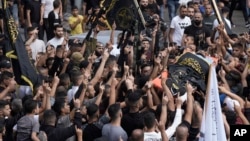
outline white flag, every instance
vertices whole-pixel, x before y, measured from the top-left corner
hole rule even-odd
[[[221,107],[219,97],[218,85],[217,80],[215,68],[213,65],[210,65],[209,78],[208,82],[207,89],[205,104],[202,121],[199,141],[227,141],[226,136],[223,121]]]

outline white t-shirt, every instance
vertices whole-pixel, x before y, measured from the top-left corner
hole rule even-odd
[[[62,45],[63,41],[64,41],[64,37],[59,38],[55,37],[53,38],[47,42],[47,46],[49,44],[54,46],[55,48],[56,49],[58,45]],[[66,48],[68,51],[68,45],[67,43]]]
[[[45,52],[46,51],[45,47],[46,49],[44,41],[40,40],[41,39],[36,39],[35,41],[30,44],[30,46],[32,53],[32,59],[36,60],[36,57],[39,52]]]
[[[213,31],[214,29],[214,28],[218,27],[219,24],[217,19],[215,19],[213,23]],[[227,24],[229,28],[230,30],[231,28],[231,23],[228,19],[224,18],[224,19]],[[216,39],[219,35],[219,34],[216,30],[215,38],[213,39]]]
[[[72,88],[68,90],[67,95],[69,103],[71,100],[72,100],[76,93],[79,88],[79,86],[72,86]]]
[[[48,18],[48,14],[53,10],[53,4],[54,0],[42,0],[41,3],[44,4],[44,17],[42,18]]]
[[[176,127],[181,123],[182,119],[182,113],[181,109],[177,109],[176,111],[176,115],[175,116],[174,121],[170,127],[167,127],[169,128],[165,130],[166,133],[168,138],[171,138],[174,134],[176,130]],[[151,140],[157,141],[161,141],[162,137],[161,139],[161,134],[159,131],[158,133],[154,132],[144,132],[144,141],[153,141]]]
[[[177,46],[181,46],[182,37],[184,33],[184,29],[189,26],[191,25],[191,21],[189,17],[185,16],[185,18],[181,19],[179,15],[177,16],[175,16],[172,20],[170,26],[170,28],[174,29],[173,37],[173,41],[177,43]]]

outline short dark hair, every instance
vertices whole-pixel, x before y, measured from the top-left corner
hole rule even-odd
[[[109,116],[111,119],[112,120],[114,120],[118,118],[118,114],[121,108],[120,109],[120,104],[114,104],[110,105],[110,107],[108,108],[108,112]]]
[[[36,101],[32,99],[29,99],[25,101],[24,104],[24,109],[25,113],[29,113],[28,114],[33,112],[33,110],[37,108],[38,104],[37,101]]]
[[[69,74],[65,73],[61,74],[59,76],[60,81],[59,85],[64,85],[62,86],[66,85],[66,80],[69,79],[70,79],[70,78]]]
[[[61,110],[65,105],[66,102],[64,98],[57,98],[55,101],[55,102],[53,106],[53,110],[59,115],[61,114]]]
[[[78,7],[76,6],[72,6],[71,10],[73,11],[74,10],[78,10]]]
[[[53,5],[54,8],[59,8],[60,6],[60,1],[58,0],[54,0]]]
[[[27,33],[28,33],[36,29],[38,27],[32,26],[27,28]]]
[[[55,124],[56,120],[56,113],[52,110],[46,110],[43,115],[43,123],[44,125],[48,125]]]
[[[7,71],[3,71],[0,76],[0,80],[1,82],[5,80],[6,79],[13,78],[14,77],[13,73]]]
[[[144,124],[147,128],[151,128],[155,126],[155,118],[156,120],[155,114],[151,112],[147,112],[144,116]]]
[[[73,84],[76,84],[78,80],[79,80],[81,75],[82,75],[82,72],[78,70],[73,70],[72,69],[70,78]]]
[[[90,104],[87,108],[87,114],[90,118],[91,117],[95,116],[96,113],[99,109],[98,105],[94,104]]]
[[[10,105],[8,104],[10,103],[4,100],[0,100],[0,110],[4,108],[5,108],[6,105]]]
[[[58,28],[63,28],[63,25],[59,24],[55,24],[57,25],[54,25],[54,30],[56,30]]]

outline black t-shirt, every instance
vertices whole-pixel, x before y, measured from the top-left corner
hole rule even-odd
[[[41,4],[41,0],[30,0],[28,4],[27,5],[27,10],[30,10],[30,17],[31,23],[37,23],[37,25],[40,21],[40,17],[41,11],[40,12]]]
[[[210,31],[207,27],[203,25],[204,26],[200,27],[194,26],[193,24],[185,28],[184,33],[185,34],[189,36],[193,36],[194,37],[194,41],[197,49],[201,49],[205,48],[206,44],[207,46],[206,39],[206,38],[210,37]]]
[[[121,123],[122,128],[126,131],[128,136],[130,136],[133,130],[136,129],[143,129],[144,126],[143,121],[143,113],[137,112],[135,113],[129,113],[125,114],[122,118]]]
[[[102,127],[99,126],[96,124],[91,123],[93,124],[88,124],[84,130],[83,132],[84,132],[83,136],[83,140],[86,141],[93,141],[93,140],[102,136]]]

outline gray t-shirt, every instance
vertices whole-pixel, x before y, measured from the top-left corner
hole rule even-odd
[[[57,123],[57,128],[65,128],[69,127],[73,124],[70,119],[70,116],[69,115],[65,115],[63,116],[59,116]],[[73,136],[69,138],[65,141],[75,141],[76,140],[75,136]]]
[[[118,141],[120,138],[121,137],[123,141],[127,141],[128,137],[127,134],[121,126],[114,126],[109,123],[107,124],[105,124],[102,129],[102,136],[103,136],[107,137],[109,141]]]
[[[18,120],[17,125],[17,141],[27,141],[31,140],[31,136],[32,132],[34,132],[38,133],[39,131],[39,126],[40,128],[39,122],[34,119],[34,116],[28,116],[26,115],[24,116],[20,119]]]

